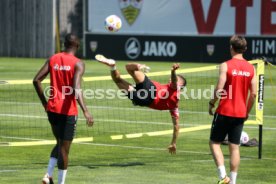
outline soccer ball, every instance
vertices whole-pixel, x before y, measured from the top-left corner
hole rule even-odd
[[[245,144],[249,141],[249,137],[247,133],[243,131],[242,132],[240,139],[240,144]]]
[[[105,28],[110,32],[116,32],[120,29],[122,25],[122,21],[121,20],[118,16],[114,15],[112,15],[108,16],[105,20]]]

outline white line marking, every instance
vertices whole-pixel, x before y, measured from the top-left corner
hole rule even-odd
[[[251,126],[246,126],[243,128],[247,129],[246,128],[253,129],[257,129],[260,127],[256,126],[255,127]],[[263,130],[276,130],[276,128],[267,127],[263,127]]]
[[[130,149],[142,149],[146,150],[161,151],[167,151],[167,148],[166,147],[162,148],[155,148],[149,147],[133,146],[127,146],[112,144],[108,144],[92,143],[78,143],[76,144],[81,144],[97,146],[112,147],[116,147]],[[209,155],[212,153],[207,152],[203,152],[191,151],[177,150],[177,152],[187,153],[198,154],[204,154]]]
[[[136,124],[134,123],[141,124],[152,124],[167,125],[171,125],[170,122],[155,122],[139,121],[128,120],[112,119],[97,119],[97,121],[102,122],[100,121],[105,122],[113,122],[124,123],[128,123],[132,124],[130,123]],[[43,116],[28,115],[12,114],[0,114],[0,118],[1,116],[8,117],[15,117],[28,118],[43,119],[47,119],[47,118],[46,114],[45,117]],[[82,121],[86,121],[85,120],[84,118],[78,118],[78,120]]]
[[[167,149],[165,148],[155,148],[149,147],[133,146],[127,146],[112,144],[108,144],[92,143],[78,143],[76,144],[81,144],[95,146],[113,147],[116,147],[130,149],[141,149],[145,150],[162,151],[167,151]],[[211,155],[211,153],[209,152],[203,152],[191,151],[177,150],[177,152],[184,153],[196,154],[207,155]],[[255,157],[243,156],[245,157],[240,159],[253,159],[257,160],[257,157]],[[276,161],[276,158],[261,158],[264,160],[272,160]]]
[[[267,85],[269,86],[264,86],[264,88],[275,88],[275,86]]]
[[[191,160],[191,162],[214,162],[214,160],[210,159],[208,160]],[[223,159],[226,160],[228,159]]]
[[[214,160],[213,159],[210,159],[206,160],[191,160],[191,162],[214,162]],[[254,158],[240,158],[240,160],[251,160]],[[230,159],[229,158],[225,158],[224,161],[229,161]]]
[[[101,106],[93,106],[87,105],[87,107],[91,108],[100,109],[104,109],[121,110],[139,111],[157,111],[152,109],[147,108],[133,107],[119,107]],[[13,104],[19,105],[17,104],[26,105],[41,105],[41,103],[29,102],[14,102],[0,101],[0,103]],[[187,114],[185,113],[194,114],[204,114],[208,115],[208,112],[202,111],[193,111],[183,110],[179,110],[180,113]],[[270,115],[264,115],[265,118],[276,118],[276,116]],[[250,116],[255,117],[255,115],[251,114],[250,115]],[[163,110],[166,111],[168,110]]]
[[[0,114],[0,116],[11,117],[15,117],[28,118],[43,119],[47,119],[47,117],[46,116],[42,116],[30,115],[24,115],[20,114],[22,115],[18,114]]]
[[[7,104],[14,104],[19,105],[17,104],[24,105],[41,105],[41,103],[33,102],[19,102],[5,101],[0,101],[0,103]]]
[[[116,147],[130,149],[141,149],[145,150],[162,151],[167,151],[167,149],[165,148],[155,148],[149,147],[133,146],[126,146],[113,144],[109,144],[93,143],[73,143],[76,144],[88,145],[95,146],[112,147]],[[177,152],[184,153],[198,154],[207,155],[211,155],[211,153],[209,152],[205,152],[191,151],[177,150]],[[276,161],[276,158],[261,158],[264,160],[272,160]],[[254,157],[246,157],[249,159],[257,159]],[[38,140],[46,141],[48,140],[40,139]],[[9,170],[12,171],[18,171],[16,170]],[[30,138],[29,139],[30,140],[34,140]],[[28,138],[24,138],[27,140]],[[5,171],[4,169],[3,171]],[[9,171],[8,169],[7,171]]]
[[[0,170],[0,173],[13,172],[17,172],[19,170]]]
[[[0,136],[0,138],[11,139],[25,140],[38,141],[44,140],[42,139],[38,139],[28,138],[18,137],[4,136]]]
[[[139,121],[129,120],[111,119],[97,119],[98,122],[116,122],[121,123],[138,124],[147,124],[160,125],[171,126],[171,122],[157,122]],[[0,114],[0,118],[1,116],[8,117],[13,117],[30,118],[43,119],[47,119],[46,114],[45,117],[43,116],[27,115],[13,114]],[[200,126],[204,124],[197,124],[195,123],[193,124],[182,123],[179,125],[192,127],[195,126]],[[263,130],[276,130],[276,128],[268,127],[263,127]],[[258,129],[258,126],[255,127],[251,126],[244,126],[247,128],[254,129]],[[80,118],[77,120],[84,121],[86,120],[84,118]]]
[[[133,124],[131,123],[136,124],[136,123],[139,124],[152,124],[165,125],[169,125],[170,127],[171,123],[172,122],[154,122],[150,121],[152,122],[143,121],[139,121],[127,120],[111,119],[96,119],[96,121],[111,122],[117,122],[121,123],[120,122],[124,123],[128,123]]]

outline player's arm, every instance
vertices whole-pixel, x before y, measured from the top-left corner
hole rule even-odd
[[[91,126],[92,126],[94,122],[93,118],[89,112],[86,105],[85,104],[81,87],[81,83],[82,77],[85,71],[85,64],[81,61],[77,63],[76,62],[75,68],[75,72],[74,76],[73,87],[76,99],[81,108],[86,119],[88,125]]]
[[[214,92],[213,94],[213,98],[209,101],[209,114],[212,115],[213,115],[212,109],[214,108],[215,104],[219,97],[218,97],[220,93],[223,89],[225,85],[227,78],[227,65],[225,62],[220,65],[219,75],[219,79]]]
[[[38,72],[34,78],[33,80],[33,84],[35,88],[37,94],[40,99],[41,102],[44,108],[46,109],[47,103],[47,101],[44,95],[43,89],[41,83],[47,76],[49,72],[49,60],[47,60],[40,70]]]
[[[168,148],[168,149],[171,154],[175,154],[176,152],[176,144],[179,132],[179,115],[178,108],[177,108],[173,110],[170,110],[171,115],[172,119],[173,127],[173,133],[171,143]]]
[[[171,72],[171,86],[173,89],[177,89],[177,79],[176,72],[175,72],[179,67],[180,69],[180,64],[178,63],[176,63],[172,65]]]
[[[247,105],[247,114],[246,119],[247,119],[250,112],[252,108],[256,98],[257,90],[257,82],[255,68],[254,69],[254,75],[251,81],[250,87],[249,90],[250,93],[248,98]]]

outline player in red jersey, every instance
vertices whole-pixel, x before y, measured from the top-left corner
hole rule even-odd
[[[219,104],[214,115],[214,119],[212,125],[210,137],[210,146],[217,168],[218,166],[219,180],[219,184],[229,183],[236,184],[237,173],[240,161],[240,156],[239,147],[241,134],[244,122],[247,118],[256,98],[256,76],[254,67],[243,58],[243,54],[247,48],[247,43],[244,37],[235,35],[230,38],[230,50],[232,57],[232,59],[222,63],[220,67],[219,78],[214,95],[214,99],[211,99],[209,103],[209,114],[213,115],[212,109],[214,108],[216,101],[220,98]],[[227,176],[224,164],[224,157],[220,145],[226,137],[228,134],[230,158],[230,178]]]
[[[119,89],[125,90],[129,99],[133,102],[134,105],[145,106],[153,109],[160,110],[170,110],[171,115],[174,128],[173,129],[173,135],[171,143],[168,148],[169,152],[172,154],[176,154],[176,141],[178,136],[179,128],[179,120],[178,103],[179,99],[178,96],[180,88],[186,86],[186,79],[181,75],[176,75],[175,71],[181,66],[178,64],[173,64],[171,71],[171,80],[167,85],[163,85],[155,81],[152,81],[143,73],[148,71],[150,69],[145,65],[134,63],[130,63],[126,65],[126,69],[132,77],[136,84],[135,88],[129,83],[123,79],[121,77],[119,72],[116,68],[116,62],[112,59],[108,59],[101,55],[96,55],[96,60],[111,67],[111,75],[114,82],[115,82]]]
[[[81,90],[81,79],[85,71],[85,66],[83,62],[75,56],[76,52],[79,47],[79,40],[75,35],[69,34],[65,36],[64,47],[65,45],[65,51],[54,55],[49,58],[39,71],[33,80],[34,86],[43,106],[47,112],[49,121],[51,125],[53,134],[55,137],[57,142],[52,150],[49,161],[47,174],[44,177],[42,183],[47,183],[47,179],[52,184],[53,182],[52,176],[55,165],[58,164],[58,184],[64,184],[67,171],[69,150],[74,136],[76,126],[78,111],[76,103],[76,99],[80,106],[86,119],[88,126],[92,126],[94,121],[84,102]],[[45,79],[50,72],[50,75],[50,95],[47,103],[41,83]]]

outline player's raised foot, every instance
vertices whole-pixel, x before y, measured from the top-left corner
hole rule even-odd
[[[48,173],[46,173],[43,178],[42,180],[42,184],[54,184],[53,179],[52,177],[49,177]]]
[[[105,56],[98,54],[95,56],[95,58],[98,62],[99,60],[99,62],[111,67],[114,66],[115,66],[116,63],[115,60],[106,58]]]
[[[147,66],[143,64],[139,65],[139,70],[143,72],[144,73],[148,73],[150,71],[150,67]]]
[[[226,177],[219,181],[218,182],[217,184],[230,184],[230,179],[227,175]]]

